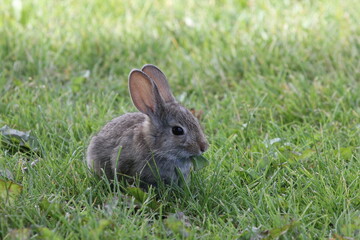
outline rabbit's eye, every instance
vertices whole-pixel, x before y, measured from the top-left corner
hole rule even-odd
[[[184,132],[183,128],[179,127],[180,126],[176,126],[172,128],[172,133],[175,135],[183,135],[184,133]]]

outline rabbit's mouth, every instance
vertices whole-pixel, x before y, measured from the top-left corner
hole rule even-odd
[[[192,148],[190,152],[189,150],[189,154],[188,157],[193,158],[195,158],[202,155],[204,152],[204,150],[199,147],[194,147],[193,150]]]
[[[195,143],[197,142],[190,144],[189,144],[183,147],[185,148],[181,149],[184,151],[187,156],[188,157],[192,158],[194,157],[201,156],[208,148],[208,144],[207,142]]]

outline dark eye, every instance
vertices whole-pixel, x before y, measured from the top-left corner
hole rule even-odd
[[[172,128],[172,133],[175,135],[183,135],[184,133],[184,132],[183,128],[179,127],[180,126],[176,126]]]

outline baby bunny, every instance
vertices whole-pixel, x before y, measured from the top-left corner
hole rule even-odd
[[[170,89],[167,79],[160,69],[153,65],[145,65],[141,70],[135,69],[129,73],[129,90],[133,103],[140,112],[128,113],[118,117],[107,123],[98,134],[92,138],[87,150],[87,165],[99,175],[105,174],[110,179],[125,177],[129,180],[139,176],[141,186],[146,187],[150,185],[157,186],[159,180],[167,184],[179,184],[179,170],[186,179],[189,174],[192,163],[191,158],[207,151],[208,143],[199,123],[189,110],[179,104],[175,99]]]

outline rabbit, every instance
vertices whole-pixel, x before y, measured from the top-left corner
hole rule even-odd
[[[128,82],[130,95],[134,105],[141,112],[127,113],[113,119],[104,126],[97,135],[93,136],[88,147],[86,156],[88,167],[101,177],[104,173],[108,179],[112,180],[116,177],[125,177],[128,182],[134,183],[135,176],[139,178],[141,187],[158,186],[159,180],[166,184],[180,184],[181,178],[178,171],[187,179],[192,165],[191,158],[203,154],[208,148],[209,144],[197,119],[191,112],[176,101],[171,91],[166,77],[160,69],[153,65],[149,64],[143,66],[141,70],[134,69],[130,72]]]

